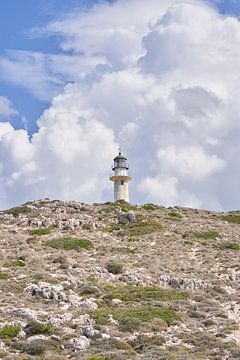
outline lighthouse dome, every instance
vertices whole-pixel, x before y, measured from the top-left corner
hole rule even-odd
[[[127,159],[124,155],[123,156],[121,152],[119,152],[118,157],[117,155],[114,159],[114,161],[117,160],[127,160]]]
[[[117,155],[114,159],[113,171],[114,170],[117,168],[123,168],[128,169],[127,158],[125,156],[124,157],[120,151],[118,155],[118,157]]]

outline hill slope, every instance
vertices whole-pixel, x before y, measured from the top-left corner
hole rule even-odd
[[[236,213],[226,214],[183,208],[165,208],[152,205],[134,206],[123,202],[89,205],[73,202],[40,200],[0,213],[0,242],[1,246],[0,261],[0,359],[65,359],[69,358],[86,360],[155,359],[200,359],[240,359],[239,305],[240,275],[239,255],[240,245],[240,215]],[[117,205],[122,209],[116,211]]]

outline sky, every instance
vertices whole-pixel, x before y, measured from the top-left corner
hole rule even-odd
[[[133,180],[130,184],[130,201],[136,203],[146,203],[151,202],[166,206],[178,205],[224,211],[239,209],[240,197],[239,187],[240,179],[239,135],[240,125],[239,81],[240,71],[240,5],[238,0],[221,1],[187,0],[121,0],[111,1],[77,0],[9,0],[0,4],[0,210],[31,200],[48,197],[52,199],[74,200],[91,203],[108,201],[113,199],[112,184],[109,180],[112,159],[117,154],[119,146],[128,157]]]

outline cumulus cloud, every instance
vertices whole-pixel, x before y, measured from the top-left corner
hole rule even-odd
[[[1,188],[0,203],[2,208],[28,199],[46,197],[68,199],[75,199],[94,202],[102,199],[112,155],[118,150],[114,142],[113,132],[101,123],[94,119],[85,120],[77,114],[62,110],[61,113],[51,111],[44,114],[42,120],[45,124],[39,127],[39,131],[33,135],[31,141],[25,130],[14,130],[9,123],[0,123],[0,184]]]
[[[58,35],[61,40],[62,51],[72,51],[74,55],[68,54],[62,70],[58,67],[56,58],[43,70],[49,75],[54,74],[53,83],[62,86],[69,76],[75,82],[66,86],[52,101],[51,105],[38,120],[39,131],[30,138],[24,130],[15,131],[9,124],[0,129],[0,155],[0,182],[2,189],[0,200],[1,207],[23,200],[45,196],[86,201],[99,201],[111,197],[111,185],[108,179],[108,168],[120,142],[127,153],[134,177],[131,187],[131,200],[137,202],[157,202],[164,205],[180,205],[218,209],[239,208],[240,196],[238,190],[240,178],[239,137],[240,124],[238,95],[239,87],[240,24],[237,18],[221,15],[204,1],[174,0],[159,1],[155,0],[120,0],[110,4],[98,4],[86,12],[69,13],[64,19],[52,22],[43,29],[32,29],[32,36]],[[71,68],[76,58],[84,62]],[[84,65],[91,59],[91,66]],[[19,153],[20,143],[23,150]]]

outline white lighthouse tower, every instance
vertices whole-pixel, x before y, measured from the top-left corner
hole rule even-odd
[[[112,169],[114,171],[114,175],[110,177],[110,180],[114,182],[114,201],[120,200],[124,200],[129,203],[129,195],[128,182],[132,180],[132,177],[128,174],[129,167],[127,163],[127,158],[121,154],[121,150],[119,150],[119,154],[115,157],[113,161],[114,161]]]

